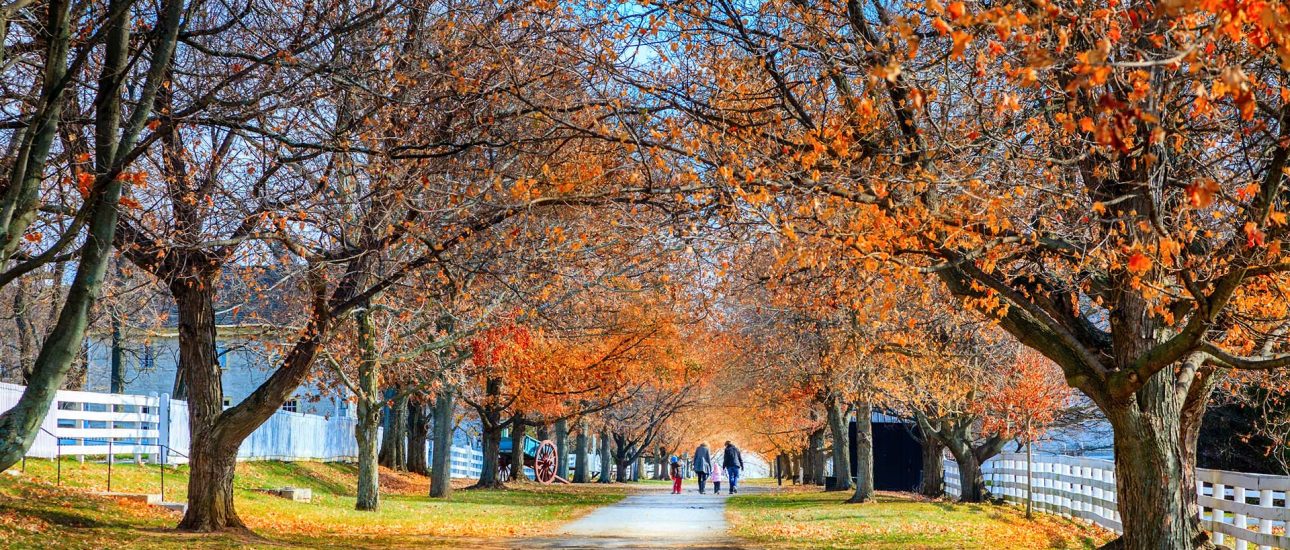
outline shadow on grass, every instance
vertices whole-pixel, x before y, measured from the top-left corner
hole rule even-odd
[[[957,504],[951,502],[945,501],[929,501],[933,506],[947,512],[952,512],[957,510]]]
[[[112,503],[106,499],[80,498],[69,498],[44,488],[35,486],[19,486],[17,499],[0,499],[0,514],[10,514],[34,517],[57,526],[86,529],[93,528],[128,528],[132,525],[127,519],[113,514],[105,513]]]
[[[307,487],[317,492],[343,497],[354,497],[357,489],[351,484],[346,482],[345,476],[352,474],[353,468],[346,465],[330,463],[296,462],[265,461],[257,464],[259,474],[269,476],[269,488],[275,488],[274,485],[281,485],[283,481],[295,486]],[[331,472],[335,477],[323,475],[323,472]],[[248,485],[247,488],[257,489],[262,487]]]

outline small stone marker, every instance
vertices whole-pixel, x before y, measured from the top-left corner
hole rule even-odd
[[[311,502],[312,496],[312,490],[308,488],[286,487],[280,488],[271,488],[261,489],[260,491],[297,502],[303,502],[307,503]]]

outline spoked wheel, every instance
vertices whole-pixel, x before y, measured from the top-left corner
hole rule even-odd
[[[510,470],[511,470],[509,465],[498,465],[497,478],[499,482],[504,483],[508,482],[510,479]]]
[[[535,454],[534,467],[535,476],[540,483],[549,484],[556,478],[557,464],[557,449],[555,443],[549,440],[544,440],[539,445]]]

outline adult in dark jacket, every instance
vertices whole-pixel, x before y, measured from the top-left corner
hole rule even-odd
[[[696,474],[700,494],[705,494],[707,481],[713,467],[709,448],[706,442],[702,442],[695,451],[693,462],[693,468]]]
[[[729,482],[729,494],[737,493],[737,481],[741,470],[744,466],[741,453],[737,447],[730,441],[726,441],[723,453],[723,466],[727,474]]]

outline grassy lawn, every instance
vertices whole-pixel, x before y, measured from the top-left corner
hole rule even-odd
[[[621,485],[543,486],[529,483],[507,491],[456,491],[448,502],[429,499],[427,477],[383,470],[381,480],[383,492],[382,509],[377,513],[353,511],[356,468],[347,464],[308,462],[245,462],[238,465],[236,505],[241,518],[251,527],[257,537],[224,534],[203,536],[173,532],[180,515],[154,507],[90,495],[89,491],[105,491],[107,471],[105,464],[62,461],[62,487],[55,487],[55,462],[28,459],[26,472],[19,477],[0,476],[0,546],[30,548],[311,548],[323,547],[372,548],[481,545],[488,538],[537,535],[599,506],[619,501],[628,489]],[[161,485],[157,466],[138,466],[117,463],[113,468],[112,490],[120,492],[158,493]],[[307,487],[313,490],[312,503],[295,503],[253,489],[284,486]],[[187,468],[166,471],[166,501],[183,502],[186,492]]]
[[[906,494],[880,493],[877,502],[853,506],[844,502],[851,494],[793,490],[781,493],[737,495],[729,500],[727,514],[733,534],[751,542],[771,548],[950,549],[1069,549],[1092,548],[1109,539],[1109,532],[1082,523],[1039,513],[1033,521],[1025,519],[1022,511],[1010,506],[966,505],[920,500]]]

